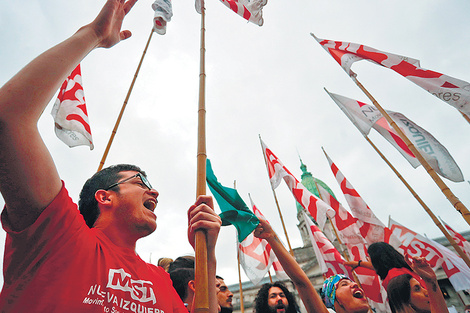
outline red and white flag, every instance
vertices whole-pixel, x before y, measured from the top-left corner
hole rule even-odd
[[[85,145],[89,146],[91,151],[94,148],[92,138],[88,117],[82,84],[80,64],[72,71],[70,76],[65,80],[60,89],[51,113],[54,119],[55,125],[55,132],[58,138],[70,147]]]
[[[365,239],[361,236],[357,219],[350,214],[341,204],[338,200],[333,197],[328,191],[321,186],[318,187],[321,198],[333,208],[336,213],[334,217],[330,219],[337,232],[340,241],[345,244],[348,250],[350,258],[355,261],[363,260],[367,260],[368,258],[366,243]],[[357,267],[355,272],[369,300],[370,305],[378,312],[387,312],[388,310],[386,302],[386,292],[381,284],[378,276],[375,271],[362,267]]]
[[[263,7],[267,4],[267,0],[220,0],[221,2],[234,12],[248,21],[258,25],[262,26],[264,22],[262,12]],[[195,5],[196,11],[201,15],[201,9],[203,5],[203,0],[196,0]]]
[[[323,201],[314,195],[299,182],[282,163],[266,145],[260,138],[264,153],[270,181],[274,190],[280,183],[283,178],[297,202],[302,205],[303,208],[308,211],[318,224],[321,230],[325,226],[327,216],[332,217],[335,213],[331,207]]]
[[[267,4],[267,0],[221,0],[226,6],[239,15],[248,21],[258,25],[262,26],[264,21],[263,20],[262,11],[263,7]]]
[[[469,116],[470,116],[470,83],[433,71],[421,68],[419,60],[377,50],[367,46],[353,43],[336,41],[321,39],[316,37],[312,35],[322,46],[342,67],[350,76],[357,76],[351,69],[352,64],[357,61],[366,60],[391,69],[426,90],[430,93]]]
[[[435,171],[442,176],[455,182],[460,182],[464,180],[463,174],[453,158],[448,151],[434,136],[399,112],[387,111],[390,116],[407,137],[415,146]],[[409,162],[415,169],[420,163],[405,143],[388,123],[382,115],[374,106],[355,100],[335,94],[327,92],[330,96],[346,115],[350,118],[353,123],[361,132],[365,137],[372,127],[377,131],[399,151]]]
[[[267,252],[268,250],[269,254],[273,269],[275,270],[275,274],[279,281],[280,280],[284,280],[289,279],[288,275],[285,272],[285,271],[277,258],[277,257],[272,249],[268,243],[267,247]],[[255,205],[252,200],[250,195],[250,200],[255,216],[256,216],[265,220],[269,223],[262,213],[261,212]],[[269,271],[269,266],[268,269]]]
[[[441,219],[442,222],[451,236],[457,244],[468,257],[470,258],[470,244],[461,234],[457,232]]]
[[[399,245],[398,241],[392,236],[391,232],[375,215],[358,193],[340,171],[338,168],[324,151],[326,157],[330,165],[332,171],[348,203],[353,215],[358,219],[361,234],[365,239],[368,244],[380,241],[383,241],[388,243],[395,247]]]
[[[272,265],[276,273],[277,278],[280,280],[288,279],[288,277],[278,260],[271,247],[266,240],[258,238],[251,233],[242,242],[238,244],[240,254],[240,262],[247,276],[254,285],[258,285]],[[259,218],[262,218],[266,220],[259,209],[254,204],[250,196],[250,199],[254,214]]]
[[[272,259],[270,257],[270,246],[268,250],[269,245],[266,240],[257,238],[251,232],[242,242],[238,242],[239,255],[240,259],[240,263],[245,272],[247,276],[254,285],[258,285],[262,279],[268,271],[272,263]]]
[[[455,290],[457,291],[470,289],[470,270],[463,260],[453,252],[438,243],[418,234],[393,220],[390,218],[389,226],[393,233],[400,241],[402,245],[397,249],[403,254],[406,252],[412,256],[424,257],[433,269],[435,271],[441,266],[448,277]]]
[[[156,12],[154,13],[153,26],[153,31],[163,36],[166,32],[167,23],[171,21],[171,17],[173,16],[171,0],[156,0],[152,5],[152,9]]]
[[[323,273],[324,277],[329,277],[338,274],[343,274],[349,277],[353,277],[352,273],[349,267],[344,265],[345,260],[338,251],[333,245],[326,237],[320,229],[315,225],[307,214],[303,212],[305,220],[314,251],[322,273]]]

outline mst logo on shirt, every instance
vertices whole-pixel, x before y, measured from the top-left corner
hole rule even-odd
[[[156,298],[153,289],[152,290],[153,283],[149,281],[139,280],[133,280],[130,274],[126,273],[123,269],[110,269],[109,271],[107,287],[112,289],[119,290],[130,293],[132,299],[137,300],[141,302],[148,302],[152,301],[154,305],[156,302]]]

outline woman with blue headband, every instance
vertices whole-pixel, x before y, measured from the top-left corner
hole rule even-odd
[[[338,313],[365,313],[371,310],[363,290],[352,279],[345,275],[337,274],[326,279],[322,288],[321,295],[326,306],[331,311],[331,309]]]

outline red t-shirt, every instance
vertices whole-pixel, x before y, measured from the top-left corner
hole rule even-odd
[[[1,219],[4,229],[7,233],[4,258],[4,284],[0,297],[0,311],[5,312],[95,312],[173,313],[187,313],[187,310],[174,289],[168,274],[161,268],[145,262],[132,250],[116,246],[100,230],[88,228],[64,186],[54,200],[31,226],[19,233],[11,230],[6,209],[2,213]]]

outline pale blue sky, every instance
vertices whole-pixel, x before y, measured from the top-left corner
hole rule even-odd
[[[421,66],[470,82],[470,65],[468,61],[470,32],[466,22],[470,6],[466,1],[320,1],[307,0],[279,1],[269,0],[264,10],[264,26],[246,23],[217,0],[206,0],[207,11],[206,58],[207,153],[219,182],[231,186],[236,179],[238,191],[248,204],[248,193],[283,238],[258,139],[258,134],[291,171],[300,179],[298,151],[310,171],[329,185],[346,207],[345,201],[321,151],[322,146],[379,218],[386,224],[389,215],[402,224],[429,237],[442,236],[417,202],[323,90],[325,86],[329,91],[365,102],[369,102],[340,67],[308,33],[313,32],[320,38],[364,44],[377,49],[421,60]],[[135,163],[146,170],[152,183],[160,192],[157,214],[158,229],[153,235],[139,242],[137,251],[145,259],[155,261],[161,256],[175,257],[192,251],[186,240],[186,211],[195,198],[196,134],[198,89],[200,20],[191,0],[173,2],[174,16],[164,36],[154,35],[107,163]],[[75,200],[83,183],[96,170],[150,32],[153,14],[150,0],[139,0],[124,24],[134,33],[133,37],[110,50],[95,50],[82,63],[83,81],[95,146],[93,152],[84,147],[69,149],[55,137],[49,106],[40,122],[40,129],[72,196]],[[36,55],[70,35],[82,25],[92,20],[104,1],[25,0],[5,3],[0,13],[0,84],[4,83]],[[404,114],[434,135],[449,151],[460,166],[466,179],[470,179],[469,139],[470,126],[456,110],[390,70],[363,61],[352,66],[358,78],[384,107]],[[421,167],[413,170],[406,160],[375,132],[370,137],[414,188],[433,211],[458,231],[469,230],[468,226]],[[237,281],[235,234],[233,227],[224,227],[217,248],[219,272],[230,284]],[[293,247],[302,245],[297,227],[296,212],[293,198],[284,183],[276,189]],[[459,184],[445,181],[464,203],[470,207],[470,185],[466,182]]]

